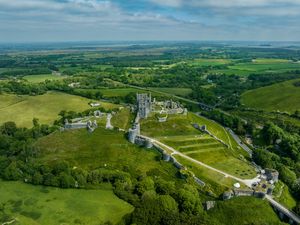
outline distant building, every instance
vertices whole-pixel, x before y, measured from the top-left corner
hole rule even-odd
[[[90,103],[90,106],[93,107],[99,107],[100,105],[100,103]]]

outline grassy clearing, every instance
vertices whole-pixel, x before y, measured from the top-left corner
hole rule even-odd
[[[217,202],[216,207],[208,211],[209,214],[215,218],[220,221],[221,224],[228,225],[254,224],[253,223],[254,220],[256,224],[284,224],[286,223],[281,223],[278,217],[269,204],[266,200],[259,199],[252,197],[240,197],[238,198],[234,198],[230,200]]]
[[[4,210],[0,212],[0,222],[2,223],[10,221],[16,217],[17,222],[12,224],[32,225],[43,224],[87,224],[94,225],[99,224],[102,222],[110,221],[115,224],[119,222],[124,215],[130,213],[133,209],[133,207],[124,201],[115,196],[110,185],[103,185],[102,189],[94,190],[62,189],[49,187],[35,186],[18,182],[14,182],[0,181],[0,204],[4,206]],[[6,219],[3,214],[7,215]]]
[[[114,127],[116,127],[127,130],[130,128],[131,124],[131,122],[134,118],[133,113],[132,115],[129,108],[123,108],[116,114],[118,115],[113,116],[111,122]]]
[[[245,92],[242,96],[242,103],[249,107],[261,109],[268,111],[276,111],[278,110],[284,112],[288,112],[292,113],[296,111],[294,110],[300,109],[300,87],[296,87],[293,83],[300,81],[300,79],[295,79],[297,80],[293,80],[272,85]]]
[[[295,70],[300,69],[300,64],[296,63],[291,63],[293,62],[287,63],[277,63],[271,62],[273,63],[264,63],[266,64],[260,63],[245,63],[237,64],[233,66],[229,66],[229,69],[240,70],[254,72],[268,72],[275,71],[275,72],[279,70],[281,71],[284,70]]]
[[[196,59],[190,62],[189,63],[189,64],[199,66],[210,66],[223,65],[228,64],[232,61],[231,60],[225,59]]]
[[[39,83],[43,82],[47,80],[61,80],[65,78],[65,76],[61,76],[50,74],[46,74],[48,75],[28,75],[23,77],[23,79],[24,79],[31,83]]]
[[[93,169],[101,167],[124,170],[133,174],[141,175],[144,173],[153,173],[158,175],[156,176],[164,176],[167,178],[171,176],[175,179],[177,170],[176,168],[169,163],[159,161],[160,155],[156,150],[146,150],[128,142],[125,138],[125,133],[122,132],[106,130],[99,127],[92,134],[88,133],[85,129],[81,130],[74,130],[61,133],[57,132],[51,135],[42,138],[36,143],[36,147],[40,150],[41,154],[40,161],[46,163],[50,163],[56,160],[66,160],[73,166],[80,167],[86,169]]]
[[[6,94],[0,95],[0,123],[8,121],[15,121],[18,126],[31,127],[33,118],[37,118],[41,121],[39,123],[52,124],[54,120],[58,118],[58,113],[63,110],[74,111],[80,112],[89,109],[90,107],[88,104],[91,100],[81,97],[58,92],[48,92],[47,94],[36,96],[26,96],[8,95]],[[108,109],[116,108],[118,106],[113,104],[102,102],[101,106]]]

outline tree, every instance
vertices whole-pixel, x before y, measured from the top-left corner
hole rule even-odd
[[[5,123],[4,123],[1,128],[2,133],[7,135],[10,136],[14,136],[15,132],[17,131],[17,127],[15,123],[15,122],[10,121]]]
[[[32,183],[36,185],[44,184],[43,183],[43,177],[40,172],[36,171],[33,176],[32,179]]]
[[[70,175],[64,172],[62,172],[59,176],[60,187],[65,188],[75,187],[75,182],[74,178]]]

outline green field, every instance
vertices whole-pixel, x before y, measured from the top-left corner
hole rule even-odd
[[[90,190],[68,189],[63,189],[39,186],[35,186],[18,182],[14,182],[0,181],[0,203],[1,207],[0,216],[0,223],[8,222],[14,219],[17,221],[11,224],[29,225],[48,224],[46,225],[67,224],[76,224],[97,225],[105,222],[110,221],[114,224],[119,222],[123,216],[129,213],[133,210],[133,207],[129,204],[115,196],[110,185],[106,184],[100,189]]]
[[[61,76],[57,75],[48,74],[46,75],[28,75],[23,77],[23,79],[24,79],[31,83],[39,83],[43,82],[47,80],[61,80],[65,78],[65,76]]]
[[[245,92],[242,96],[241,102],[248,107],[266,110],[267,111],[277,111],[293,113],[300,108],[300,88],[293,85],[296,81],[300,81],[300,79],[295,79],[297,80],[293,80],[276,84],[269,86],[256,89]]]
[[[189,62],[189,64],[199,66],[210,66],[223,65],[231,63],[231,60],[227,59],[194,59],[194,60]]]
[[[38,118],[41,123],[52,124],[54,120],[58,118],[58,113],[63,110],[81,112],[90,108],[89,104],[88,104],[91,100],[81,97],[58,92],[48,92],[47,94],[35,96],[26,96],[10,95],[6,94],[0,95],[0,123],[8,121],[14,121],[18,126],[31,127],[33,118]],[[118,106],[113,104],[104,102],[100,105],[108,109],[116,108]]]
[[[237,75],[244,76],[251,74],[268,73],[277,73],[291,71],[300,69],[300,64],[283,59],[267,59],[259,58],[261,59],[256,59],[251,62],[243,63],[237,63],[233,65],[229,65],[227,69],[215,70],[210,71],[213,73],[230,75],[233,74]]]
[[[216,208],[211,209],[208,213],[215,218],[220,221],[221,224],[228,225],[255,224],[268,225],[275,224],[273,225],[286,224],[280,222],[280,220],[269,204],[266,200],[259,199],[252,197],[241,197],[237,198],[234,198],[230,200],[217,202]]]
[[[64,160],[69,161],[70,165],[87,169],[93,169],[101,167],[124,170],[125,166],[128,173],[140,175],[146,173],[152,172],[167,177],[171,176],[176,177],[176,168],[169,163],[161,162],[157,160],[160,155],[156,150],[147,150],[130,143],[126,140],[124,132],[106,130],[99,127],[92,134],[88,133],[85,129],[81,130],[75,130],[63,132],[57,132],[46,137],[41,138],[35,145],[41,152],[41,156],[39,160],[45,163],[50,163],[57,160]]]
[[[180,115],[175,116],[170,116],[166,123],[159,123],[155,117],[151,117],[143,121],[141,125],[142,133],[148,136],[153,137],[181,152],[197,160],[205,163],[216,168],[227,172],[235,176],[243,178],[253,178],[256,174],[252,166],[244,158],[245,152],[240,149],[237,144],[224,128],[220,125],[203,117],[200,117],[189,112],[188,116]],[[206,125],[209,131],[229,145],[230,147],[228,148],[210,136],[195,129],[192,125],[192,123],[197,123],[200,125]]]

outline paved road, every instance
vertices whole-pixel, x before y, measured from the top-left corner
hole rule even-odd
[[[283,206],[279,203],[274,200],[271,196],[267,195],[266,194],[266,198],[272,205],[283,213],[287,216],[292,219],[297,223],[300,224],[300,220],[299,216],[298,216]]]
[[[204,163],[194,159],[184,154],[165,144],[155,139],[142,135],[140,135],[141,137],[149,140],[154,144],[160,145],[161,146],[173,153],[170,155],[178,155],[186,159],[199,165],[214,171],[223,175],[226,177],[229,177],[242,183],[249,187],[251,187],[251,186],[253,182],[257,182],[259,179],[258,177],[251,179],[245,180],[234,176],[222,171],[212,167]],[[271,195],[266,195],[266,199],[275,207],[287,216],[295,221],[300,224],[300,218],[295,214],[273,199]]]
[[[141,137],[149,140],[153,143],[159,145],[163,147],[173,153],[171,154],[174,155],[178,155],[182,157],[199,165],[207,168],[223,175],[226,177],[229,177],[243,183],[249,187],[251,187],[252,182],[251,184],[248,179],[246,181],[240,178],[234,176],[222,171],[212,167],[204,163],[194,159],[182,153],[167,145],[157,140],[146,136],[140,135]],[[257,180],[253,180],[254,183]],[[255,177],[254,179],[256,179]]]
[[[226,128],[230,134],[235,140],[239,145],[239,146],[247,152],[248,152],[248,153],[250,156],[251,158],[253,153],[252,151],[247,145],[243,143],[239,137],[229,128]]]

